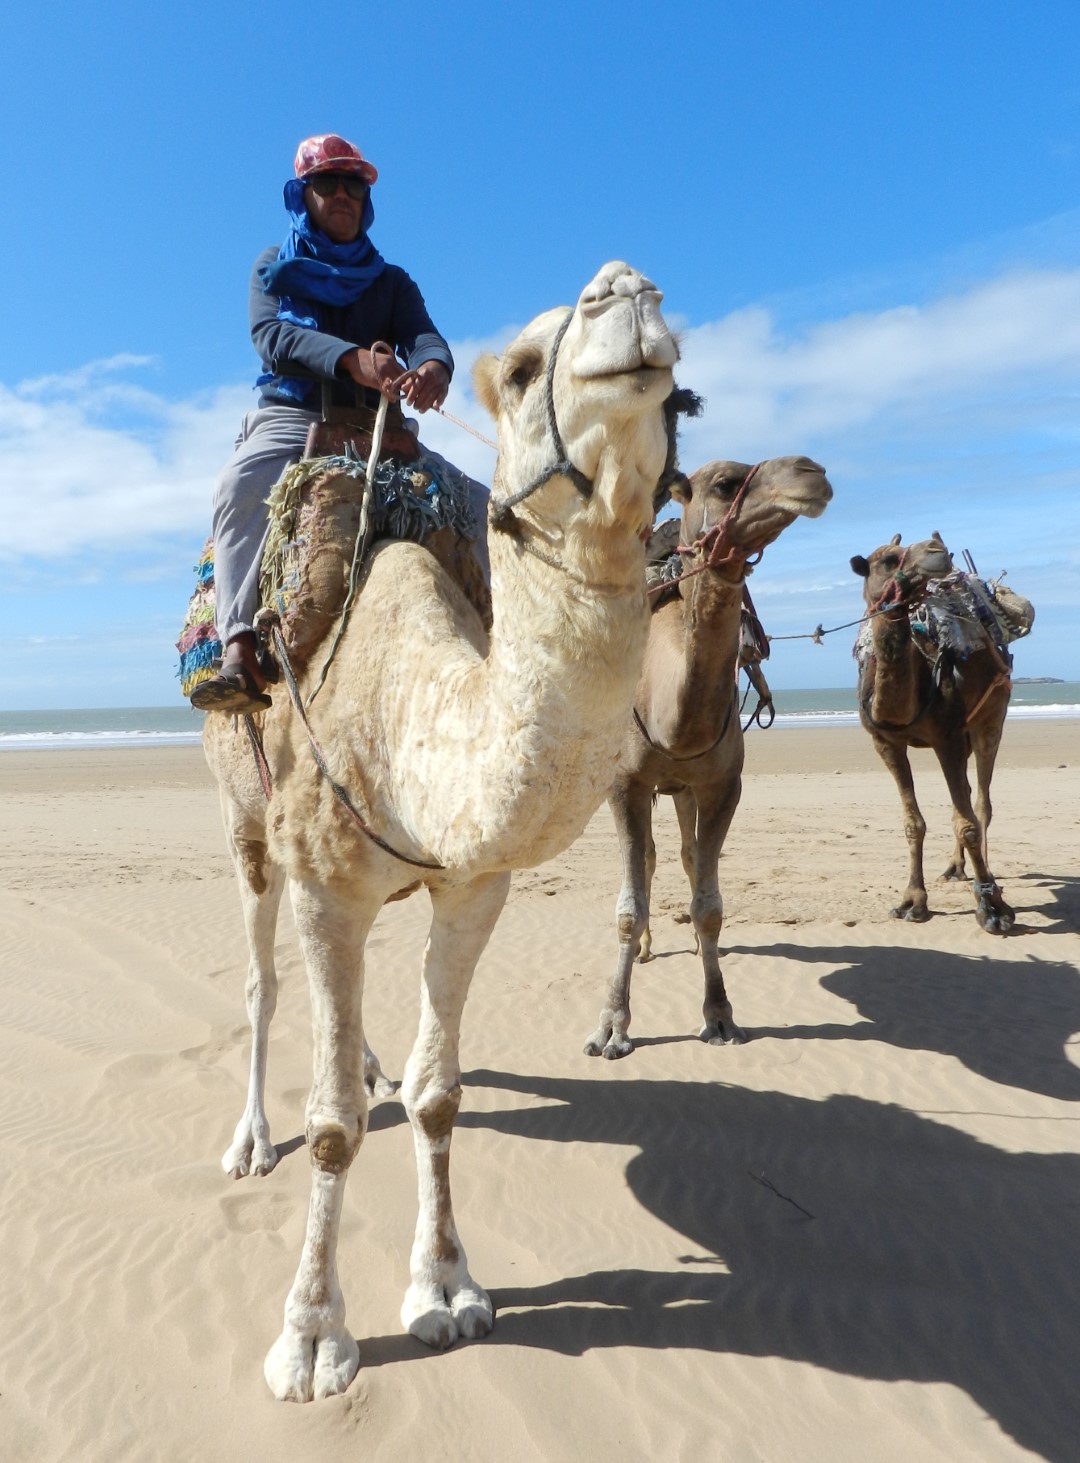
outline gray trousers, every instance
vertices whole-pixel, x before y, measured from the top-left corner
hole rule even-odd
[[[251,628],[259,603],[259,569],[268,520],[266,501],[272,487],[287,467],[301,459],[310,423],[320,420],[320,413],[302,408],[270,405],[251,410],[243,419],[233,455],[218,479],[213,510],[214,568],[217,631],[223,644]],[[474,551],[488,578],[486,539],[487,488],[470,478],[470,497],[480,532]],[[425,455],[443,464],[447,461],[426,447]]]
[[[220,475],[215,493],[213,514],[215,615],[219,638],[225,644],[244,631],[251,631],[259,602],[259,566],[268,523],[267,500],[271,488],[287,467],[302,457],[308,429],[320,413],[296,407],[262,406],[245,414],[232,457]]]

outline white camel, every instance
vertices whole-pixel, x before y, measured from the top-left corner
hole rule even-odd
[[[251,955],[246,993],[253,1034],[249,1100],[223,1164],[231,1174],[266,1173],[276,1160],[263,1107],[266,1035],[277,997],[272,947],[276,908],[286,876],[309,979],[313,1017],[313,1083],[305,1115],[312,1184],[305,1242],[279,1337],[266,1357],[265,1377],[277,1398],[302,1401],[343,1392],[358,1369],[358,1347],[347,1329],[335,1260],[346,1173],[365,1135],[368,1092],[382,1077],[365,1048],[361,1014],[365,939],[383,903],[422,881],[434,911],[423,964],[419,1034],[403,1075],[402,1096],[413,1130],[419,1185],[419,1212],[401,1321],[410,1333],[435,1348],[488,1333],[492,1303],[470,1274],[452,1213],[449,1179],[450,1136],[460,1102],[459,1027],[471,976],[508,893],[511,869],[537,865],[571,844],[603,800],[621,752],[648,629],[643,545],[669,445],[665,411],[678,349],[659,312],[660,295],[649,281],[623,263],[610,263],[584,289],[575,308],[546,311],[523,330],[498,359],[484,356],[473,371],[477,394],[498,423],[499,451],[492,492],[491,574],[494,626],[489,638],[465,597],[425,549],[399,541],[378,549],[326,682],[311,710],[311,724],[334,779],[358,812],[352,816],[316,766],[299,720],[276,689],[262,729],[274,790],[266,803],[239,721],[208,716],[205,742],[237,868]],[[358,817],[394,851],[386,852],[358,827]]]

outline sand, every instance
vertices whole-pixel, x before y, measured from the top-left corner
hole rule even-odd
[[[243,1105],[247,1062],[243,932],[212,785],[199,749],[3,753],[0,768],[0,1454],[6,1460],[504,1460],[711,1460],[831,1463],[1080,1457],[1080,754],[1076,722],[1009,725],[994,787],[993,866],[1019,918],[1015,935],[998,940],[977,929],[969,889],[930,883],[931,922],[915,927],[889,919],[907,871],[895,789],[859,729],[752,732],[743,800],[720,868],[727,909],[724,968],[737,1019],[755,1038],[741,1049],[711,1049],[695,1040],[701,998],[670,803],[659,807],[653,962],[635,972],[633,1056],[614,1064],[582,1055],[613,963],[618,860],[606,809],[564,857],[520,876],[476,978],[464,1027],[465,1101],[454,1144],[455,1206],[473,1271],[499,1307],[494,1335],[436,1356],[399,1332],[416,1199],[409,1132],[397,1099],[379,1102],[349,1182],[340,1256],[350,1326],[360,1343],[361,1373],[344,1397],[302,1408],[273,1402],[260,1371],[299,1257],[309,1182],[302,1112],[311,1065],[305,978],[286,911],[279,936],[280,1003],[271,1038],[268,1110],[282,1160],[269,1178],[227,1181],[218,1164]],[[427,905],[422,895],[385,909],[370,943],[366,1028],[387,1072],[399,1077],[413,1036]],[[927,871],[942,869],[952,848],[948,811],[937,764],[924,754],[915,769],[928,831]]]

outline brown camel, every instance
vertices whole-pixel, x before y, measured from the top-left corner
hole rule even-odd
[[[954,856],[944,877],[965,878],[965,857],[971,859],[977,922],[988,932],[1002,935],[1012,928],[1014,917],[988,867],[987,834],[992,814],[990,786],[1011,692],[1010,660],[975,617],[966,618],[978,642],[960,659],[947,647],[938,650],[922,627],[913,631],[911,613],[952,569],[952,557],[936,531],[930,539],[903,548],[899,534],[867,557],[853,556],[851,568],[863,578],[868,619],[857,642],[859,715],[877,751],[895,779],[900,796],[910,856],[909,882],[894,916],[919,923],[929,918],[923,867],[923,849],[926,826],[916,801],[908,748],[932,747],[943,770],[953,806]],[[974,750],[978,793],[973,807],[966,763]]]
[[[670,446],[666,411],[678,349],[661,316],[656,286],[621,262],[601,268],[572,309],[549,310],[526,327],[498,358],[482,357],[473,372],[479,398],[497,419],[499,452],[490,502],[492,631],[432,555],[415,543],[391,542],[376,550],[323,688],[308,713],[330,777],[323,776],[280,688],[260,721],[274,785],[267,805],[235,718],[208,716],[204,745],[216,773],[252,948],[247,996],[254,1038],[249,1100],[225,1164],[236,1175],[267,1171],[275,1159],[262,1104],[266,1034],[274,1006],[273,936],[276,906],[286,877],[311,989],[315,1060],[305,1126],[312,1181],[306,1238],[281,1329],[263,1370],[275,1397],[300,1401],[344,1392],[358,1368],[359,1348],[347,1329],[335,1254],[346,1176],[366,1131],[367,1089],[378,1076],[365,1055],[362,1003],[365,940],[386,901],[423,882],[432,898],[432,921],[422,969],[420,1029],[403,1078],[402,1097],[413,1130],[420,1203],[401,1322],[412,1335],[438,1348],[491,1330],[492,1301],[471,1275],[453,1215],[448,1167],[452,1132],[461,1097],[459,1031],[470,979],[507,896],[512,870],[545,862],[575,840],[603,799],[620,752],[649,624],[644,592],[644,543]]]
[[[744,581],[753,560],[798,516],[818,517],[833,494],[822,468],[805,457],[781,457],[755,466],[718,460],[696,470],[686,488],[671,489],[683,504],[679,539],[686,565],[673,593],[652,615],[643,666],[621,762],[609,797],[622,854],[623,881],[617,904],[619,959],[598,1026],[585,1043],[585,1054],[617,1058],[631,1053],[629,992],[633,962],[650,959],[649,902],[657,858],[651,828],[652,803],[659,792],[673,797],[682,835],[681,859],[691,887],[690,912],[703,962],[705,990],[701,1039],[715,1045],[743,1042],[746,1035],[734,1022],[719,963],[718,942],[724,907],[718,884],[718,859],[742,790],[743,736],[737,706],[740,617]]]

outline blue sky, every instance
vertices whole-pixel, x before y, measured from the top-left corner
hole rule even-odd
[[[46,1],[6,17],[0,170],[13,237],[0,342],[0,607],[5,625],[0,708],[179,704],[173,648],[208,520],[214,476],[229,452],[258,368],[246,332],[246,284],[254,254],[284,233],[281,187],[301,136],[334,129],[355,140],[379,168],[372,236],[383,254],[414,274],[459,363],[449,408],[484,426],[468,388],[468,362],[543,308],[572,300],[603,260],[623,257],[655,279],[684,338],[680,380],[707,397],[706,416],[683,434],[682,463],[805,452],[827,465],[836,497],[822,520],[796,524],[766,555],[751,584],[766,629],[779,637],[856,619],[862,602],[848,560],[899,533],[912,540],[933,531],[1036,602],[1035,632],[1016,647],[1017,673],[1080,679],[1080,81],[1080,7],[1072,0],[909,0],[714,0],[708,4],[603,3],[389,7],[264,3],[78,6]],[[777,643],[768,672],[775,687],[849,685],[851,631],[825,641]],[[487,480],[492,454],[450,424],[427,417],[424,440]]]

